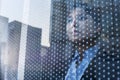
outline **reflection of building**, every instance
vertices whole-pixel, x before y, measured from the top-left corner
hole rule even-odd
[[[5,77],[4,73],[5,75],[5,69],[6,61],[5,58],[7,57],[5,57],[7,53],[7,37],[8,23],[8,18],[1,16],[0,17],[0,80],[4,80],[4,75]]]
[[[41,57],[42,57],[46,56],[48,51],[49,47],[45,46],[41,46]]]
[[[51,19],[50,34],[50,42],[52,43],[53,42],[62,41],[66,38],[65,34],[66,30],[65,25],[66,27],[66,4],[64,0],[57,0],[59,1],[55,0],[52,0],[51,4],[52,2],[51,7]]]
[[[8,29],[8,56],[7,54],[8,58],[8,65],[7,66],[9,70],[8,70],[7,74],[7,78],[15,80],[16,78],[17,80],[17,75],[18,61],[19,56],[20,44],[21,29],[22,26],[20,22],[14,21],[10,23],[9,22]]]
[[[22,77],[26,79],[24,80],[34,80],[40,78],[39,73],[36,77],[35,75],[40,72],[41,69],[40,66],[41,68],[40,64],[41,66],[40,59],[41,59],[40,56],[41,40],[41,32],[42,30],[38,28],[33,27],[29,25],[27,25],[17,21],[12,21],[14,22],[9,23],[9,40],[8,38],[9,45],[8,45],[9,47],[8,52],[9,50],[8,59],[8,69],[9,67],[8,74],[8,78],[12,80],[17,80],[17,77],[20,78]],[[26,42],[27,43],[23,44],[22,43]],[[22,73],[22,70],[24,72]],[[21,56],[22,53],[22,58]],[[25,75],[21,75],[23,74],[24,74]],[[32,77],[31,79],[29,78]]]
[[[41,36],[42,30],[37,28],[31,27],[33,26],[28,26],[27,35],[26,51],[25,62],[25,68],[24,79],[27,80],[36,80],[40,79],[41,75],[42,66],[41,61]]]
[[[50,33],[50,48],[48,53],[46,54],[49,55],[45,57],[47,58],[45,64],[46,64],[45,68],[45,72],[43,74],[43,79],[50,80],[50,79],[53,80],[59,80],[63,79],[65,74],[64,69],[64,63],[65,65],[64,59],[66,58],[64,58],[66,39],[65,41],[66,37],[66,14],[67,16],[66,12],[66,8],[67,8],[66,4],[64,0],[52,0],[51,3],[52,3],[51,6],[51,18]],[[47,75],[49,76],[46,76]]]

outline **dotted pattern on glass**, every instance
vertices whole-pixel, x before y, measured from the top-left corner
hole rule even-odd
[[[27,80],[90,80],[88,79],[95,80],[120,80],[120,26],[120,5],[119,7],[120,1],[118,0],[52,0],[51,7],[51,12],[50,39],[50,47],[41,46],[41,33],[39,29],[35,29],[31,27],[28,28],[27,40],[26,53],[24,79]],[[14,40],[13,36],[11,36],[10,39],[11,41],[15,41]],[[9,76],[13,78],[10,73]],[[15,77],[17,75],[11,74]],[[12,35],[14,35],[12,33],[9,35]],[[13,42],[10,43],[13,44]]]

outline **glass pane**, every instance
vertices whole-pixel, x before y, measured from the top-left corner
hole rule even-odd
[[[119,80],[120,78],[120,26],[120,12],[119,8],[120,0],[43,0],[11,0],[13,1],[5,0],[1,0],[0,3],[0,34],[0,71],[1,75],[0,80],[90,80]]]

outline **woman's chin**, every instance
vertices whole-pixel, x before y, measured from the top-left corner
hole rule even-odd
[[[81,40],[82,39],[77,38],[73,38],[72,41],[73,42],[77,42]]]
[[[85,37],[76,36],[73,36],[69,37],[69,41],[70,40],[73,42],[77,42],[83,40],[84,40]]]

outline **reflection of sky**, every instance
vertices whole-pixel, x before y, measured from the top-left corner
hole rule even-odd
[[[42,28],[42,45],[49,46],[49,34],[50,18],[50,7],[51,3],[50,5],[50,0],[43,0],[45,1],[41,0],[30,0],[29,19],[28,24],[29,24],[36,27],[41,28]],[[11,20],[9,21],[15,20],[22,21],[23,13],[23,8],[24,10],[23,5],[23,4],[25,0],[0,0],[0,15],[2,15],[9,18]]]

